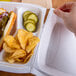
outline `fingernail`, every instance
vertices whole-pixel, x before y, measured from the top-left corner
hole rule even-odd
[[[52,12],[56,13],[58,11],[56,9]]]
[[[56,15],[58,11],[58,9],[55,9],[54,12]]]

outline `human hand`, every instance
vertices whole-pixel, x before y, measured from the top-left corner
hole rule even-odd
[[[63,19],[65,24],[68,29],[76,35],[76,2],[71,2],[67,3],[63,5],[59,8],[55,9],[54,12],[55,14]]]

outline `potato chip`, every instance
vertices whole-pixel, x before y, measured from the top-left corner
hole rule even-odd
[[[19,42],[18,39],[17,35],[16,33],[15,37],[14,37],[17,42]]]
[[[34,35],[30,32],[28,32],[22,29],[19,29],[18,32],[18,36],[17,34],[19,42],[23,50],[24,48],[24,51],[27,44],[27,40],[33,36]]]
[[[18,38],[17,34],[18,35],[17,33],[14,38],[15,38],[15,39],[18,43],[20,45]]]
[[[26,52],[24,50],[20,49],[16,50],[12,55],[11,58],[18,59],[16,58],[21,58],[25,56],[26,56]]]
[[[3,57],[6,57],[7,58],[11,56],[13,54],[11,53],[4,52]]]
[[[40,41],[38,37],[34,36],[28,40],[28,45],[26,47],[26,52],[28,53],[35,48],[35,47],[38,43]]]
[[[6,58],[6,62],[7,61],[11,64],[13,64],[15,61],[15,59],[8,57],[10,58]]]
[[[12,53],[10,53],[4,52],[5,56],[4,55],[4,60],[10,63],[11,64],[13,64],[15,61],[15,59],[11,58]]]
[[[31,32],[28,32],[23,29],[19,29],[16,35],[14,36],[16,37],[14,37],[10,35],[6,35],[8,36],[4,37],[4,42],[3,47],[5,51],[6,55],[5,56],[5,60],[10,63],[12,64],[12,63],[16,62],[23,63],[27,63],[30,59],[34,52],[34,49],[38,43],[40,41],[38,37],[34,36],[33,35]]]
[[[13,36],[9,35],[5,37],[4,40],[10,48],[13,48],[20,49],[20,46]]]
[[[34,48],[26,57],[24,61],[24,63],[27,63],[30,59],[34,52]]]
[[[13,53],[17,50],[15,49],[13,49],[9,47],[5,42],[3,45],[3,47],[4,51],[8,53]]]
[[[8,59],[12,54],[13,53],[10,53],[4,52],[3,57],[6,62]]]
[[[22,62],[22,60],[18,58],[14,60],[16,60],[16,62]]]

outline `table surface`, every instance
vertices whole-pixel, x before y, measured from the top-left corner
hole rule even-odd
[[[23,2],[27,3],[25,2],[37,4],[45,7],[49,9],[51,7],[51,3],[49,2],[52,2],[52,7],[56,8],[63,4],[63,3],[71,1],[76,1],[76,0],[51,0],[53,1],[49,0],[11,0],[14,2]],[[31,74],[17,74],[4,72],[0,71],[0,76],[35,76]],[[47,12],[46,17],[49,11],[48,9]],[[40,2],[41,1],[43,2]]]

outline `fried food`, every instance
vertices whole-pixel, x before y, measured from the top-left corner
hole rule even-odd
[[[11,64],[13,64],[15,61],[15,59],[9,57],[5,59],[7,60],[6,61],[10,63]]]
[[[4,39],[4,40],[10,48],[13,48],[20,49],[20,46],[13,36],[9,35],[7,35]]]
[[[22,29],[19,29],[18,32],[18,36],[17,34],[19,42],[23,50],[24,49],[25,50],[27,44],[27,40],[33,36],[34,35],[30,32],[28,32]]]
[[[19,43],[17,35],[17,33],[14,38],[15,38],[15,40]]]
[[[26,47],[26,52],[28,53],[35,48],[35,47],[38,43],[40,41],[38,37],[34,36],[28,40],[28,45]]]
[[[26,56],[26,52],[24,50],[20,49],[18,50],[17,50],[12,54],[11,58],[17,59],[18,58],[22,58],[22,57]]]
[[[5,56],[5,60],[10,63],[12,64],[16,62],[21,63],[27,63],[30,59],[34,52],[34,49],[38,43],[40,41],[38,37],[34,36],[33,35],[31,32],[28,32],[23,29],[19,29],[16,35],[14,36],[16,37],[10,36],[12,35],[7,35],[4,39],[4,41],[3,48],[6,54]]]
[[[5,52],[10,53],[14,53],[16,49],[13,49],[9,47],[8,46],[5,42],[3,45],[3,50],[4,48]]]
[[[27,63],[30,59],[34,52],[34,48],[26,57],[24,61],[24,63]]]
[[[11,64],[13,64],[15,62],[22,62],[22,60],[18,58],[22,58],[26,56],[26,52],[24,50],[20,49],[21,50],[16,50],[13,54],[5,58],[5,60],[9,62]]]

